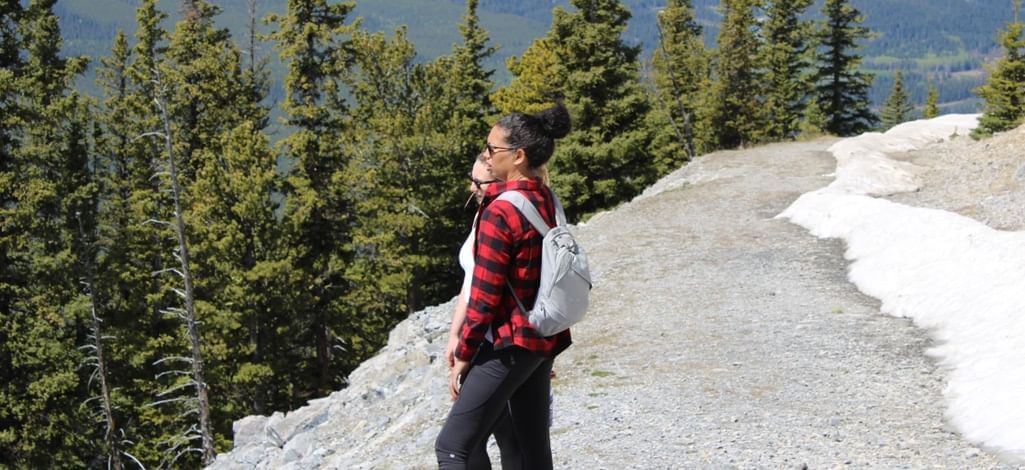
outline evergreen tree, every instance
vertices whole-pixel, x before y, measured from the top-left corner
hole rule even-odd
[[[976,136],[984,136],[1014,128],[1025,122],[1025,48],[1025,24],[1019,18],[1022,0],[1013,0],[1014,19],[1000,35],[1000,43],[1006,54],[988,69],[990,75],[985,85],[978,88],[976,92],[985,102],[985,109],[983,115],[979,120],[979,126],[972,134]]]
[[[350,291],[345,274],[351,259],[348,248],[351,244],[352,204],[347,171],[349,164],[342,136],[349,123],[340,77],[351,66],[353,49],[349,38],[355,27],[344,22],[354,7],[353,2],[330,4],[324,0],[290,0],[285,15],[271,15],[267,20],[278,25],[271,37],[287,70],[284,86],[286,96],[282,107],[293,133],[279,143],[281,153],[294,164],[282,192],[287,200],[283,213],[289,256],[287,261],[299,273],[290,288],[294,294],[294,317],[288,330],[279,332],[293,347],[290,359],[289,382],[295,384],[296,402],[326,393],[341,383],[346,364],[334,358],[338,350],[345,347],[346,338],[337,326],[346,323],[344,298]]]
[[[0,218],[8,221],[15,204],[18,169],[12,154],[19,145],[17,117],[20,113],[17,109],[19,102],[17,80],[23,65],[18,28],[22,13],[22,7],[19,1],[0,1]],[[5,325],[12,312],[12,308],[19,285],[23,285],[23,277],[16,271],[13,257],[16,246],[17,233],[7,224],[0,224],[0,317]],[[0,449],[7,449],[13,445],[14,433],[0,432]],[[0,378],[10,383],[8,374],[10,362],[6,355],[0,355],[0,370],[4,371]],[[0,460],[11,462],[13,458],[5,451],[0,450]],[[0,343],[5,344],[9,341],[4,330],[0,328]]]
[[[83,468],[104,453],[102,437],[92,424],[94,416],[84,403],[89,371],[79,367],[84,357],[76,347],[85,344],[88,319],[80,283],[87,253],[78,234],[78,219],[89,232],[95,227],[96,186],[90,167],[88,101],[70,89],[87,64],[83,58],[61,58],[62,42],[52,0],[34,0],[23,6],[5,2],[0,27],[5,48],[0,56],[7,66],[0,76],[4,102],[16,102],[8,109],[5,105],[3,127],[3,193],[4,303],[0,316],[0,361],[4,379],[0,387],[0,419],[6,424],[0,434],[3,461],[24,468]]]
[[[246,107],[252,113],[241,116],[243,122],[253,122],[258,129],[265,129],[269,123],[270,110],[261,104],[266,98],[269,92],[271,84],[270,57],[260,55],[258,51],[262,38],[257,29],[257,0],[248,0],[248,9],[249,17],[247,26],[244,51],[245,51],[245,66],[242,73],[242,87],[247,93],[246,102],[254,104]]]
[[[710,92],[710,125],[713,135],[713,144],[718,148],[732,148],[753,144],[763,139],[765,128],[764,98],[761,94],[761,85],[764,75],[763,65],[760,53],[762,45],[756,33],[757,25],[755,10],[759,4],[759,0],[724,0],[721,4],[723,19],[718,38],[718,60],[715,71],[715,81]]]
[[[166,92],[167,88],[159,72],[155,75],[156,99],[163,128],[159,135],[165,144],[166,164],[160,172],[167,180],[172,199],[173,209],[171,221],[161,221],[171,226],[177,245],[175,256],[179,262],[177,266],[167,268],[166,272],[176,275],[181,284],[169,287],[180,298],[181,306],[166,308],[162,313],[176,317],[181,321],[180,337],[188,343],[187,349],[178,356],[163,357],[157,363],[181,363],[183,368],[167,370],[172,382],[156,396],[161,400],[154,402],[153,406],[172,404],[181,417],[195,417],[193,422],[161,443],[165,448],[165,458],[161,461],[162,466],[189,465],[178,462],[183,457],[198,455],[200,464],[209,465],[216,455],[213,430],[211,425],[209,385],[206,380],[204,349],[200,325],[206,321],[200,320],[188,227],[185,220],[185,195],[175,151],[176,136],[174,132]],[[177,393],[189,389],[193,390],[181,396]]]
[[[203,284],[210,297],[199,304],[205,312],[204,344],[209,352],[208,380],[212,396],[218,397],[212,420],[222,434],[228,437],[226,426],[239,417],[288,407],[287,386],[275,379],[275,371],[285,371],[289,364],[275,362],[276,356],[284,349],[272,338],[277,328],[287,328],[289,317],[288,292],[281,289],[290,285],[290,267],[283,261],[284,255],[276,214],[282,204],[274,195],[280,191],[281,182],[276,170],[276,159],[266,138],[254,122],[248,121],[222,136],[221,153],[203,155],[204,164],[192,189],[194,195],[189,219],[202,222],[193,225],[194,257],[207,274]]]
[[[461,275],[453,256],[467,232],[470,220],[465,209],[466,193],[466,176],[491,127],[490,118],[496,111],[489,98],[494,85],[492,80],[493,70],[486,69],[483,64],[496,50],[489,43],[488,33],[479,24],[476,0],[468,0],[460,29],[462,41],[454,45],[451,53],[424,65],[424,72],[417,85],[421,97],[413,130],[420,138],[420,156],[430,173],[429,181],[418,181],[414,190],[417,206],[428,215],[418,246],[425,257],[424,269],[415,271],[407,300],[407,310],[411,312],[449,299],[457,289]]]
[[[125,34],[120,29],[116,34],[110,57],[101,58],[96,81],[103,92],[104,100],[96,113],[97,123],[95,134],[96,156],[93,166],[97,174],[100,191],[98,218],[93,250],[95,259],[91,259],[88,287],[92,308],[94,349],[97,360],[97,372],[101,377],[108,376],[111,383],[132,383],[126,356],[118,351],[133,350],[130,337],[138,336],[131,319],[134,314],[143,313],[143,309],[132,311],[127,306],[134,300],[141,300],[143,296],[134,293],[146,284],[131,282],[131,269],[126,248],[130,246],[131,209],[133,186],[139,179],[133,177],[140,140],[134,137],[141,134],[133,124],[133,100],[128,72],[132,54]],[[101,384],[101,396],[111,404],[107,414],[107,448],[115,467],[119,467],[123,450],[124,421],[116,402],[127,404],[117,388]],[[117,340],[120,344],[104,344],[107,337]]]
[[[556,95],[562,94],[573,118],[573,131],[557,145],[556,152],[551,161],[552,183],[572,217],[580,217],[631,198],[653,181],[657,173],[649,149],[654,134],[645,121],[651,106],[639,81],[639,48],[626,45],[621,38],[631,14],[621,2],[614,0],[572,0],[575,11],[570,12],[558,7],[554,10],[552,28],[545,37],[536,41],[514,65],[515,78],[506,91],[496,94],[495,101],[501,111],[535,112],[551,105]],[[551,88],[531,88],[531,84],[551,85]]]
[[[660,40],[653,57],[654,83],[656,87],[654,113],[665,117],[654,138],[652,152],[656,160],[655,164],[660,175],[668,173],[707,149],[707,143],[701,138],[706,127],[698,112],[702,107],[702,98],[709,85],[709,58],[704,46],[701,26],[697,22],[691,0],[670,0],[657,16]]]
[[[924,110],[923,111],[923,117],[927,119],[935,118],[940,114],[938,105],[939,93],[934,81],[930,80],[928,84],[927,98]]]
[[[246,81],[241,70],[241,54],[230,40],[228,29],[216,27],[214,20],[221,9],[203,0],[187,0],[185,4],[185,16],[177,24],[159,67],[164,81],[168,87],[168,108],[176,137],[176,153],[181,159],[182,183],[188,188],[203,163],[199,158],[203,150],[211,150],[216,154],[220,136],[234,128],[246,118],[259,118],[259,103],[253,103],[252,79]]]
[[[860,26],[865,18],[851,5],[849,0],[826,0],[823,9],[824,23],[818,33],[819,47],[817,58],[817,69],[814,77],[815,89],[813,94],[826,118],[826,131],[834,135],[847,136],[857,134],[874,128],[878,120],[870,109],[868,93],[872,80],[872,76],[857,70],[862,58],[854,52],[858,47],[857,41],[870,37],[869,29]]]
[[[0,385],[0,422],[6,423],[0,433],[0,462],[21,462],[26,451],[18,446],[21,435],[16,424],[22,424],[24,417],[14,408],[17,404],[7,397],[7,387],[17,387],[25,374],[16,369],[13,361],[15,353],[19,352],[13,343],[18,332],[15,323],[19,315],[26,315],[23,309],[20,313],[14,309],[27,288],[27,262],[20,247],[26,228],[14,222],[18,212],[18,200],[23,194],[21,174],[22,162],[16,158],[15,151],[20,148],[22,128],[20,121],[22,100],[19,93],[20,78],[23,73],[22,40],[19,30],[24,12],[20,1],[0,1],[0,221],[0,283],[0,379],[4,385]]]
[[[800,124],[800,137],[806,139],[818,137],[826,133],[825,127],[827,123],[826,117],[814,96],[808,103],[805,109],[804,115]]]
[[[168,34],[160,25],[167,15],[156,8],[157,0],[143,0],[136,12],[135,44],[130,53],[120,52],[116,43],[111,56],[96,73],[106,99],[100,115],[104,138],[100,140],[100,154],[109,158],[105,195],[109,200],[102,211],[101,233],[106,254],[101,263],[100,291],[104,293],[107,316],[111,318],[117,340],[111,344],[112,381],[125,385],[115,396],[124,414],[125,432],[131,442],[126,451],[148,465],[156,466],[162,458],[161,443],[169,439],[180,423],[177,411],[169,407],[151,406],[155,396],[163,390],[161,378],[167,375],[167,367],[159,360],[181,354],[183,346],[179,331],[180,321],[161,312],[180,305],[180,299],[166,286],[168,275],[157,275],[179,263],[173,256],[177,244],[164,225],[152,221],[171,221],[173,203],[163,179],[153,175],[163,165],[164,146],[161,139],[151,137],[151,133],[162,130],[158,107],[154,104],[159,94],[156,85],[158,66],[163,62]],[[120,71],[122,61],[127,62],[127,70]]]
[[[564,89],[566,104],[573,117],[573,131],[559,143],[551,164],[554,187],[569,211],[576,217],[610,207],[633,197],[655,180],[657,173],[648,150],[653,136],[644,119],[652,107],[639,81],[639,48],[626,45],[622,38],[631,14],[619,0],[573,0],[574,13],[556,7],[549,37],[557,45],[556,52],[567,73]]]
[[[907,93],[904,87],[902,71],[898,70],[895,74],[894,79],[894,86],[881,111],[882,123],[883,129],[887,130],[898,124],[902,123],[910,119],[910,115],[914,108],[911,104]]]
[[[536,113],[550,106],[552,99],[564,90],[568,73],[566,68],[557,55],[551,39],[547,37],[535,39],[520,57],[509,57],[506,62],[507,67],[514,78],[509,85],[496,91],[490,98],[501,115],[515,112]]]
[[[415,50],[401,27],[390,41],[381,33],[356,32],[353,36],[353,48],[357,51],[353,70],[345,77],[354,105],[352,109],[353,119],[349,134],[356,155],[351,165],[351,174],[363,176],[352,180],[352,190],[355,203],[356,222],[352,232],[352,250],[356,254],[346,274],[352,288],[346,299],[348,321],[345,328],[351,347],[360,346],[365,350],[351,352],[362,355],[378,347],[384,340],[383,334],[401,315],[408,313],[415,274],[424,272],[428,263],[425,247],[419,246],[429,216],[423,209],[425,198],[431,196],[422,183],[430,180],[432,188],[436,183],[428,176],[431,171],[429,149],[425,144],[426,136],[417,131],[416,120],[422,105],[422,94],[418,92],[424,76],[424,67],[415,63]]]
[[[798,132],[805,105],[806,97],[810,88],[805,74],[810,64],[808,59],[810,30],[809,24],[798,19],[814,0],[770,0],[766,10],[767,18],[763,26],[765,42],[764,52],[766,68],[765,81],[765,91],[766,137],[772,140],[784,140],[793,139]]]

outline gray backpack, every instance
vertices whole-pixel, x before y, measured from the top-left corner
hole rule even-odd
[[[542,236],[542,259],[539,290],[533,309],[527,311],[507,279],[507,283],[521,311],[528,312],[529,323],[544,336],[552,336],[565,330],[582,319],[588,307],[589,292],[592,286],[586,254],[568,228],[563,208],[558,198],[553,194],[556,211],[556,227],[550,228],[530,201],[518,191],[506,191],[496,199],[511,202]]]

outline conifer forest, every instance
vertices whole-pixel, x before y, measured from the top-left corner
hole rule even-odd
[[[412,312],[453,298],[462,277],[455,257],[475,210],[466,206],[468,172],[494,121],[505,112],[537,112],[562,98],[572,113],[573,131],[559,143],[550,167],[552,186],[576,222],[631,199],[659,178],[705,152],[827,135],[848,136],[938,114],[943,92],[930,83],[928,102],[912,102],[906,75],[897,74],[885,105],[874,110],[867,95],[874,76],[861,68],[863,44],[874,35],[851,0],[720,0],[721,24],[712,32],[702,25],[690,0],[666,0],[651,24],[658,40],[649,55],[624,38],[632,12],[619,0],[573,0],[551,12],[550,28],[506,64],[510,79],[499,84],[491,62],[497,48],[478,18],[478,0],[465,0],[461,21],[450,26],[461,38],[445,53],[425,60],[404,27],[371,31],[354,12],[357,1],[288,0],[277,13],[260,17],[250,8],[245,28],[229,30],[216,24],[223,12],[216,0],[138,0],[133,33],[117,32],[101,57],[66,56],[54,0],[0,0],[0,468],[198,468],[232,446],[232,422],[247,415],[287,411],[346,386],[346,375],[383,345],[392,326]],[[998,56],[987,67],[989,80],[976,92],[986,103],[978,137],[1018,126],[1025,116],[1025,40],[1017,0],[1008,0]]]

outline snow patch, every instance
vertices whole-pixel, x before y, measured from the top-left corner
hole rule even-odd
[[[970,218],[945,211],[912,207],[872,197],[920,189],[907,163],[889,158],[896,153],[910,151],[957,136],[965,135],[977,125],[978,115],[946,115],[937,118],[904,123],[885,133],[870,133],[839,141],[828,149],[837,159],[836,179],[829,186],[804,194],[779,216],[808,229],[817,238],[842,238],[847,244],[846,258],[851,261],[848,278],[863,292],[882,301],[882,313],[910,318],[920,327],[928,330],[937,343],[929,352],[949,373],[949,381],[944,393],[948,403],[947,417],[962,435],[1016,461],[1025,461],[1025,338],[1025,232],[1001,232]]]

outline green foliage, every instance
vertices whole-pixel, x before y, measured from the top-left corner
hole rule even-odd
[[[345,22],[354,5],[350,2],[331,4],[324,0],[289,0],[287,13],[267,18],[277,26],[271,36],[288,71],[284,81],[286,99],[282,105],[286,124],[295,130],[279,143],[278,151],[293,164],[281,192],[286,201],[282,212],[283,236],[288,247],[285,261],[295,271],[285,289],[292,292],[292,320],[285,331],[279,333],[286,344],[290,344],[293,371],[288,383],[296,384],[297,400],[322,395],[342,383],[342,374],[352,365],[347,355],[335,361],[336,352],[351,342],[351,333],[340,328],[347,323],[343,302],[350,291],[345,274],[351,259],[351,227],[355,222],[348,173],[350,156],[344,153],[343,131],[350,125],[341,77],[354,61],[350,37],[357,26]]]
[[[890,129],[894,126],[910,119],[914,108],[909,99],[904,87],[902,73],[897,71],[892,92],[881,110],[882,126],[884,130]]]
[[[798,132],[804,110],[806,98],[810,88],[806,74],[810,65],[809,54],[811,48],[809,43],[812,39],[811,23],[799,20],[804,11],[814,2],[811,0],[771,0],[767,9],[767,20],[764,24],[763,34],[765,42],[763,53],[766,66],[765,81],[765,136],[771,140],[792,140]]]
[[[577,8],[572,13],[556,7],[551,30],[546,37],[535,42],[521,59],[511,64],[518,74],[507,91],[497,93],[494,100],[502,111],[531,112],[551,105],[555,93],[563,94],[573,119],[573,131],[557,145],[551,163],[553,187],[562,199],[572,217],[579,217],[614,205],[632,197],[655,179],[656,171],[649,150],[653,136],[652,130],[644,125],[651,106],[638,80],[638,48],[626,45],[621,38],[631,14],[620,2],[613,0],[573,0],[572,5]],[[552,84],[552,89],[535,88],[535,84]]]
[[[940,115],[938,106],[939,98],[939,92],[934,82],[930,80],[928,86],[928,91],[926,103],[923,112],[923,117],[927,119],[935,118]]]
[[[854,52],[858,47],[858,41],[870,37],[869,30],[861,26],[865,18],[846,0],[826,0],[823,10],[825,20],[818,33],[820,47],[817,56],[817,68],[814,78],[815,87],[814,95],[826,119],[825,131],[842,136],[854,135],[874,128],[878,120],[871,110],[867,95],[873,77],[857,70],[861,57]]]
[[[718,39],[717,64],[715,70],[715,80],[710,91],[709,112],[713,146],[724,149],[750,145],[764,139],[766,118],[761,84],[765,78],[762,52],[762,41],[756,33],[757,23],[755,12],[758,0],[724,0],[721,5],[724,17]]]
[[[655,159],[655,165],[659,175],[666,174],[707,149],[707,125],[703,116],[699,114],[703,107],[704,90],[710,85],[709,70],[709,53],[705,50],[701,26],[697,23],[693,6],[689,0],[670,0],[657,17],[660,33],[660,43],[653,56],[654,85],[656,98],[649,126],[656,129],[651,152]]]
[[[283,183],[276,170],[276,158],[266,137],[254,122],[247,121],[222,136],[221,153],[206,155],[193,189],[195,197],[190,215],[194,244],[193,258],[196,262],[200,282],[198,286],[209,301],[204,317],[203,343],[208,353],[209,365],[206,370],[212,396],[219,397],[214,421],[224,426],[243,414],[267,412],[287,405],[290,399],[279,384],[267,379],[271,376],[288,377],[293,364],[276,352],[285,348],[275,336],[277,330],[287,328],[290,292],[285,290],[294,280],[285,259],[287,247],[282,244],[281,229],[276,213],[281,209],[281,201],[275,197]]]
[[[800,139],[808,139],[820,136],[826,133],[825,127],[827,123],[826,117],[816,99],[812,98],[806,106],[803,118],[800,123],[799,132]]]
[[[415,274],[426,269],[428,261],[418,246],[428,217],[421,207],[424,194],[418,190],[430,171],[430,158],[422,133],[417,132],[416,122],[422,103],[425,67],[414,63],[415,50],[400,28],[391,41],[380,33],[356,32],[353,37],[353,48],[356,52],[354,71],[346,79],[356,105],[352,110],[353,122],[349,136],[356,155],[350,166],[345,183],[353,195],[357,223],[352,233],[351,251],[358,253],[346,271],[346,278],[352,286],[346,304],[359,309],[360,325],[373,343],[381,343],[386,326],[395,320],[388,316],[406,312]],[[353,334],[361,330],[352,324],[348,330]],[[345,310],[349,316],[356,317],[357,312]]]
[[[88,101],[70,89],[75,78],[86,68],[84,58],[61,58],[62,41],[51,1],[35,0],[22,7],[21,2],[4,2],[1,29],[5,50],[2,56],[5,67],[0,77],[3,106],[0,192],[2,196],[0,238],[3,262],[0,292],[0,368],[4,377],[0,386],[0,420],[6,424],[0,434],[0,460],[20,467],[45,468],[80,468],[104,451],[93,426],[94,413],[82,404],[88,372],[79,367],[84,357],[77,347],[83,343],[86,317],[79,281],[87,252],[78,233],[78,220],[90,231],[94,228],[97,187],[90,166]],[[79,433],[67,433],[68,428],[84,430]]]
[[[1014,128],[1025,122],[1025,89],[1022,85],[1025,81],[1025,27],[1025,23],[1019,20],[1021,0],[1013,0],[1014,21],[1008,23],[1006,30],[1000,33],[1000,42],[1005,54],[996,64],[988,68],[990,76],[986,84],[975,91],[985,102],[985,110],[973,135],[984,136]]]
[[[510,73],[515,77],[509,85],[496,91],[491,99],[499,112],[506,114],[515,112],[536,113],[550,106],[553,96],[557,95],[565,85],[568,74],[564,63],[562,63],[556,53],[552,40],[547,37],[543,37],[534,41],[521,57],[510,57],[507,62]]]

